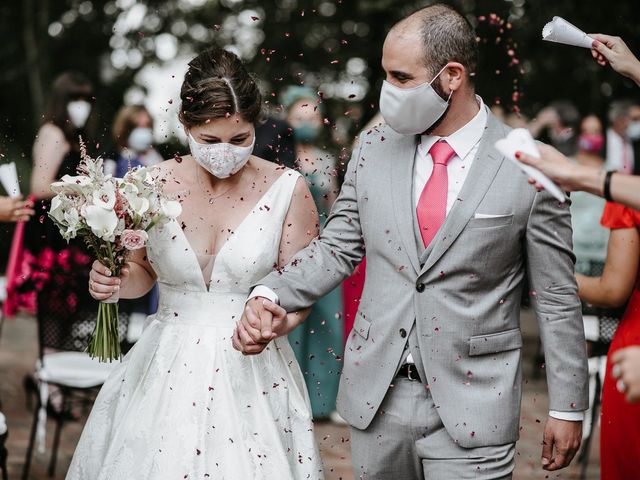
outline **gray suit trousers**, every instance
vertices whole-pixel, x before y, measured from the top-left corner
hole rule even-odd
[[[398,377],[390,388],[371,424],[364,430],[351,428],[351,443],[354,473],[355,478],[361,480],[413,480],[510,479],[515,465],[515,444],[469,448],[463,448],[453,441],[445,429],[426,385]]]

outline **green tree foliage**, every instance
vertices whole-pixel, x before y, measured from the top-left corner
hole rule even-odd
[[[240,54],[260,80],[268,103],[277,110],[278,94],[284,85],[305,83],[320,92],[330,124],[345,132],[344,142],[375,113],[382,76],[380,60],[382,42],[390,26],[407,13],[433,2],[405,0],[6,0],[0,3],[0,116],[0,161],[19,160],[26,188],[31,146],[40,121],[51,81],[61,72],[72,68],[86,73],[96,85],[96,102],[101,115],[101,132],[94,149],[108,152],[111,122],[127,91],[136,84],[136,75],[146,66],[167,61],[166,52],[174,56],[192,55],[213,43],[227,46]],[[477,74],[478,91],[490,105],[498,99],[508,110],[513,108],[514,92],[520,109],[529,117],[551,100],[562,98],[573,100],[584,113],[593,111],[602,115],[612,98],[637,96],[637,88],[608,69],[599,67],[585,50],[540,41],[542,26],[555,15],[562,16],[587,31],[599,31],[623,36],[634,51],[640,52],[638,34],[640,15],[636,0],[454,0],[446,1],[465,13],[477,29],[481,50],[481,65]]]

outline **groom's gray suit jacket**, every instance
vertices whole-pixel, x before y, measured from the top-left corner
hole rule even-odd
[[[360,306],[346,346],[337,410],[353,426],[363,430],[371,423],[405,355],[411,329],[419,347],[418,362],[446,430],[460,445],[467,448],[512,443],[518,439],[521,396],[522,337],[520,327],[520,305],[526,275],[544,346],[549,394],[549,410],[578,412],[587,409],[587,366],[580,304],[574,275],[569,204],[561,204],[546,192],[536,192],[519,169],[493,148],[494,142],[508,133],[508,128],[491,115],[463,189],[428,251],[419,252],[415,234],[416,215],[413,199],[413,166],[418,136],[400,136],[386,126],[363,133],[349,164],[343,187],[320,237],[298,255],[283,271],[274,272],[258,283],[274,289],[287,312],[307,308],[349,276],[366,253],[367,259],[366,280]]]

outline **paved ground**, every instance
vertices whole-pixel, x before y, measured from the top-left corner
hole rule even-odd
[[[20,478],[28,438],[31,415],[26,408],[22,382],[23,376],[31,370],[37,355],[35,320],[25,317],[5,322],[0,341],[0,394],[8,420],[10,435],[8,442],[10,479]],[[521,480],[528,479],[579,479],[578,469],[574,466],[560,473],[548,474],[539,467],[540,447],[543,424],[547,414],[546,386],[543,379],[533,379],[533,359],[537,341],[537,329],[531,315],[525,312],[523,316],[523,331],[525,338],[525,385],[522,412],[521,438],[517,445],[517,466],[514,478]],[[317,424],[317,436],[320,443],[327,473],[327,480],[353,480],[350,468],[350,454],[349,433],[347,428],[328,423]],[[81,430],[83,420],[67,426],[64,431],[56,478],[63,478]],[[30,479],[46,479],[47,456],[35,455]],[[587,479],[599,479],[598,437],[593,444]],[[47,442],[51,442],[53,426],[49,423]]]

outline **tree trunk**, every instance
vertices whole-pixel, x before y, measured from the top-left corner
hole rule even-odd
[[[31,99],[31,106],[33,114],[34,128],[38,128],[40,122],[39,121],[44,110],[44,91],[42,83],[42,77],[39,62],[39,57],[38,44],[36,30],[37,27],[34,15],[34,0],[23,0],[23,39],[26,63],[26,73]]]

